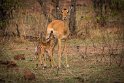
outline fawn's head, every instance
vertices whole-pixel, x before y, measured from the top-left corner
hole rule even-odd
[[[49,40],[51,40],[55,38],[52,30],[49,36]]]
[[[46,43],[47,41],[47,45],[48,43],[50,47],[55,47],[57,43],[57,40],[53,33],[53,32],[52,30],[50,34],[48,39],[47,37]]]
[[[50,41],[55,39],[55,35],[54,37],[53,31],[51,31],[48,38],[47,37],[46,41]]]

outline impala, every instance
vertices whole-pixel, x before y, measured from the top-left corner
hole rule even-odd
[[[62,67],[61,66],[61,64],[62,60],[61,62],[62,50],[62,39],[65,39],[65,43],[66,41],[66,40],[69,34],[68,17],[67,19],[69,11],[67,8],[63,8],[61,12],[62,12],[62,20],[54,20],[50,23],[48,24],[47,31],[47,37],[45,38],[48,38],[51,32],[51,30],[56,38],[57,38],[58,42],[58,68]],[[67,55],[65,55],[66,61],[66,67],[69,67],[67,57]]]
[[[52,31],[51,32],[48,39],[47,40],[43,42],[44,41],[39,42],[39,44],[38,44],[35,52],[38,54],[39,64],[42,65],[42,63],[45,68],[46,66],[46,58],[45,53],[47,52],[49,57],[51,66],[53,67],[54,64],[55,66],[55,62],[53,56],[53,51],[55,47],[56,44],[55,39],[55,38]]]

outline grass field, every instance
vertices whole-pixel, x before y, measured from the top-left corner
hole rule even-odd
[[[43,66],[37,67],[38,60],[34,57],[36,56],[34,52],[36,44],[36,39],[35,41],[21,40],[21,38],[26,36],[29,37],[38,37],[40,33],[46,33],[46,28],[48,24],[48,19],[52,20],[53,18],[51,16],[53,13],[53,17],[57,17],[60,13],[59,11],[57,16],[56,16],[57,12],[55,10],[59,8],[56,8],[50,12],[52,8],[59,6],[56,2],[55,4],[48,1],[57,1],[57,0],[2,0],[0,2],[0,3],[0,17],[0,74],[0,83],[124,83],[124,27],[124,23],[123,19],[124,15],[123,9],[123,0],[100,0],[96,0],[96,2],[100,2],[102,3],[97,3],[98,7],[94,8],[95,4],[92,3],[93,0],[75,0],[79,3],[76,7],[75,26],[75,31],[74,37],[67,40],[67,48],[65,48],[62,57],[62,68],[59,69],[50,67],[50,64],[47,57],[47,68],[43,69]],[[32,77],[32,80],[25,79],[25,75],[27,71],[33,73],[35,77]],[[57,65],[58,63],[57,45],[54,51],[54,58]],[[17,55],[24,55],[25,59],[21,60],[16,60],[13,58]],[[68,68],[65,67],[65,55],[68,55],[68,59],[70,67]],[[99,26],[103,23],[101,23],[105,21],[105,26]],[[103,4],[104,1],[107,2],[111,2],[111,6],[110,3]],[[44,3],[42,4],[38,1],[43,1]],[[16,38],[17,33],[20,38]],[[58,0],[61,1],[66,1],[64,0]],[[70,0],[65,0],[68,1],[72,1]],[[59,3],[63,5],[65,4]],[[14,35],[15,33],[15,37],[13,37]],[[68,28],[71,29],[71,27]]]
[[[38,64],[38,60],[33,57],[35,57],[34,53],[34,49],[35,47],[34,42],[31,42],[27,41],[23,43],[19,43],[15,42],[11,43],[5,43],[4,45],[0,44],[1,48],[0,61],[4,61],[9,60],[14,61],[17,63],[17,67],[9,68],[5,65],[4,64],[0,64],[0,83],[124,83],[124,60],[122,56],[123,56],[123,43],[119,43],[117,48],[113,43],[112,48],[115,50],[112,55],[109,50],[110,48],[106,46],[104,47],[104,51],[103,53],[102,45],[99,43],[94,43],[95,46],[92,45],[92,42],[88,41],[90,42],[86,44],[84,40],[78,39],[72,39],[67,41],[67,47],[63,54],[62,61],[62,68],[58,70],[57,68],[52,68],[49,66],[49,62],[46,63],[48,64],[47,68],[43,69],[42,66],[37,68],[36,67],[37,62]],[[25,80],[24,77],[24,71],[26,70],[30,71],[34,73],[36,78],[33,80]],[[25,58],[25,60],[14,60],[14,55],[24,54]],[[68,68],[66,68],[64,63],[65,63],[64,55],[65,55],[67,54],[69,59],[69,63],[70,67]],[[54,52],[54,58],[57,65],[57,46]],[[77,46],[79,47],[77,50]],[[118,64],[122,63],[121,64],[121,65]]]

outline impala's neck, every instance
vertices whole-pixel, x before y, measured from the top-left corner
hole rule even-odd
[[[66,27],[67,26],[69,25],[69,20],[67,19],[63,19],[63,21]]]
[[[64,24],[67,30],[67,36],[69,33],[69,19],[63,19]]]

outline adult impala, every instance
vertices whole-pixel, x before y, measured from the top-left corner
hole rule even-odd
[[[61,61],[62,49],[62,39],[65,39],[65,42],[69,34],[68,18],[69,14],[69,10],[66,8],[62,8],[61,13],[62,11],[62,20],[54,20],[50,23],[48,24],[47,31],[47,38],[48,38],[51,32],[51,30],[56,38],[57,38],[58,42],[58,66],[60,69],[61,65]],[[69,67],[67,57],[67,55],[65,55],[66,61],[66,67]]]

